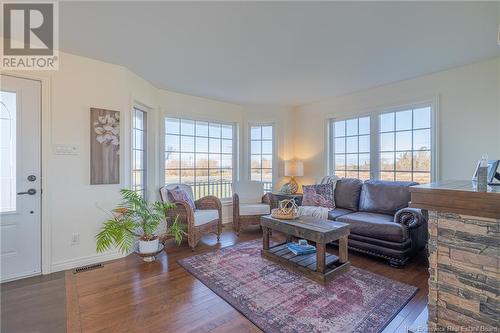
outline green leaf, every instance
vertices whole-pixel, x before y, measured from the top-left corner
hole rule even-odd
[[[149,238],[154,237],[161,222],[164,221],[166,214],[170,209],[174,209],[176,205],[172,203],[154,202],[150,204],[136,192],[128,189],[120,190],[123,201],[117,208],[126,208],[125,212],[105,221],[100,231],[96,236],[96,248],[97,252],[102,252],[115,246],[123,253],[130,251],[134,244],[135,238],[143,236]],[[175,240],[179,244],[186,233],[175,222],[173,231]]]

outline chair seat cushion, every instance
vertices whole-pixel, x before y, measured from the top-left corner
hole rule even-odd
[[[408,239],[407,230],[400,224],[394,222],[394,217],[390,215],[364,212],[355,212],[357,213],[348,214],[337,218],[336,221],[347,223],[351,226],[351,234],[356,234],[379,239],[396,242],[403,242]]]
[[[266,204],[261,203],[259,204],[240,204],[239,206],[239,210],[240,216],[243,215],[265,215],[270,214],[270,206]]]
[[[218,210],[209,210],[211,209],[203,210],[199,209],[194,212],[194,222],[195,226],[203,225],[210,222],[218,219],[219,217]]]

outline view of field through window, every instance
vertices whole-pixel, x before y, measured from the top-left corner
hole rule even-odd
[[[340,177],[357,178],[365,180],[370,178],[370,117],[362,117],[347,120],[337,121],[333,124],[335,154],[334,155],[335,174]]]
[[[250,127],[250,162],[251,180],[263,182],[265,192],[272,190],[273,164],[272,166],[273,156],[273,125],[255,125]]]
[[[387,113],[379,115],[380,161],[380,178],[384,180],[415,181],[421,183],[429,183],[431,180],[431,110],[429,106],[423,108],[419,108]]]
[[[165,184],[180,183],[191,185],[195,198],[199,198],[208,195],[214,195],[220,198],[232,197],[231,188],[233,176],[233,125],[185,119],[171,118],[166,118],[165,123]]]
[[[132,142],[132,189],[138,193],[143,197],[145,197],[146,177],[146,147],[147,139],[146,135],[147,113],[137,108],[134,108],[133,112],[132,137],[133,135]]]
[[[421,183],[429,183],[431,179],[431,158],[432,154],[431,141],[431,106],[426,106],[391,112],[383,113],[376,115],[335,121],[331,121],[330,130],[332,134],[333,169],[335,175],[341,177],[358,178],[364,180],[370,179],[370,174],[374,173],[376,178],[384,180],[413,181]],[[370,133],[371,121],[377,121],[378,133]],[[375,151],[371,151],[371,140],[377,139]],[[378,161],[378,165],[372,166],[370,161]]]

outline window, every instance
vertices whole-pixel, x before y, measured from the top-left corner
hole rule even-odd
[[[146,194],[146,186],[147,182],[146,178],[147,152],[146,154],[147,138],[147,113],[137,108],[133,108],[132,133],[132,190],[138,193],[145,198]]]
[[[16,161],[16,92],[0,91],[0,156],[0,169],[1,173],[0,182],[0,213],[12,212],[16,211]]]
[[[194,120],[173,118],[168,117],[165,121],[165,183],[184,183],[192,186],[195,199],[208,195],[214,195],[220,198],[226,198],[231,197],[231,186],[233,178],[234,158],[234,146],[233,141],[235,130],[235,125]]]
[[[430,104],[403,108],[394,111],[377,113],[370,116],[347,119],[331,119],[330,124],[330,164],[332,172],[337,176],[365,179],[373,178],[385,180],[412,181],[423,183],[429,183],[432,178],[432,157],[433,153],[432,128],[432,108]]]
[[[251,180],[263,182],[264,186],[264,191],[268,192],[272,190],[273,180],[273,125],[250,125],[250,168]]]
[[[344,177],[357,178],[365,180],[370,178],[370,117],[362,117],[345,120],[331,122],[333,137],[333,143],[334,150],[333,159],[335,174],[340,177]]]
[[[380,114],[379,116],[380,164],[380,178],[386,180],[415,181],[421,183],[429,183],[431,178],[431,107],[424,107]]]

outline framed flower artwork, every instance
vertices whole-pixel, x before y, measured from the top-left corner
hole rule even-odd
[[[91,127],[90,135],[91,141],[91,178],[90,182],[92,185],[99,184],[120,184],[120,178],[119,171],[120,163],[120,158],[119,153],[120,149],[120,115],[119,111],[106,110],[106,109],[91,108]]]

